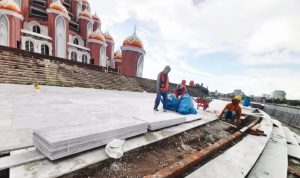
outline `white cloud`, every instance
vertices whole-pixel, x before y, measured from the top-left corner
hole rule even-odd
[[[171,78],[172,81],[178,82],[182,79],[193,79],[201,83],[202,81],[207,84],[210,88],[228,92],[236,88],[240,88],[248,92],[259,94],[263,92],[269,92],[276,89],[285,89],[290,96],[300,98],[300,96],[294,95],[300,88],[298,85],[290,85],[299,81],[298,78],[288,76],[293,74],[292,69],[286,68],[280,71],[280,75],[275,74],[278,69],[272,69],[272,65],[277,64],[287,64],[300,65],[300,13],[299,9],[300,5],[300,0],[204,0],[195,2],[191,0],[187,1],[177,0],[112,0],[108,1],[104,0],[90,0],[92,8],[96,9],[101,18],[104,29],[124,22],[129,19],[134,19],[138,24],[138,34],[143,41],[147,53],[145,58],[144,77],[155,78],[157,74],[166,64],[170,64],[173,68]],[[222,51],[225,51],[236,55],[241,65],[248,69],[238,76],[233,76],[225,75],[219,76],[209,72],[211,70],[198,66],[194,66],[188,65],[188,53],[193,50],[194,56],[200,56],[204,54]],[[119,45],[125,37],[123,33],[124,29],[112,29],[115,39]],[[251,69],[263,65],[269,65],[269,67],[258,71]],[[255,77],[254,73],[266,75],[265,76]],[[259,85],[255,86],[255,81],[259,81]],[[147,25],[139,25],[139,23],[146,23]],[[289,80],[284,80],[283,75]],[[269,72],[275,75],[267,75]],[[234,82],[233,78],[240,82]],[[283,85],[274,85],[278,83]]]

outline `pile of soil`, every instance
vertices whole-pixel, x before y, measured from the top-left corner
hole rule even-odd
[[[135,150],[127,153],[120,159],[110,159],[75,172],[61,177],[64,178],[79,178],[86,177],[90,178],[117,177],[133,177],[137,178],[142,177],[145,175],[153,174],[163,168],[169,166],[178,161],[182,159],[186,155],[202,149],[216,142],[221,139],[226,137],[231,134],[227,131],[229,126],[219,121],[215,121],[215,122],[187,131],[163,140],[149,145]]]

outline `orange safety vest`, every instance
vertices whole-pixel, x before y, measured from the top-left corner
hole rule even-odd
[[[163,84],[163,86],[160,86],[160,90],[162,91],[166,91],[165,92],[169,90],[169,82],[168,75],[167,75],[162,72],[161,71],[160,78],[161,84]]]

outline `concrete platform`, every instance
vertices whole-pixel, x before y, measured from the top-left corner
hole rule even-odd
[[[60,87],[42,86],[40,91],[36,92],[33,86],[23,85],[0,84],[0,113],[7,113],[1,115],[0,119],[10,124],[0,125],[1,138],[6,138],[4,141],[0,140],[0,152],[6,152],[28,147],[33,146],[32,141],[32,136],[33,130],[38,130],[53,127],[62,127],[72,125],[90,124],[108,121],[102,116],[106,115],[110,119],[114,118],[120,121],[134,118],[133,115],[154,115],[153,106],[155,94],[119,91],[113,91],[85,88],[70,88]],[[5,166],[10,168],[10,165],[19,166],[10,169],[10,177],[56,177],[82,168],[108,158],[101,146],[100,148],[78,154],[65,159],[53,162],[43,158],[39,153],[34,151],[21,153],[23,155],[13,155],[20,160],[19,162],[9,157],[4,158],[12,163]],[[165,129],[127,140],[124,150],[126,152],[168,137],[217,119],[215,115],[210,113],[201,111],[199,115],[187,116],[190,118],[185,120],[191,122]],[[154,114],[162,115],[169,114],[161,111]],[[28,163],[28,160],[38,160],[42,159],[44,160]],[[21,161],[25,164],[20,165]]]

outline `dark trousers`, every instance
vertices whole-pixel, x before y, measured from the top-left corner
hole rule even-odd
[[[157,109],[160,103],[161,99],[161,97],[163,98],[162,102],[163,100],[163,109],[166,109],[167,96],[167,92],[162,91],[158,91],[156,97],[155,102],[154,109]]]
[[[237,115],[235,111],[231,111],[225,110],[224,113],[225,117],[224,115],[225,120],[230,120],[233,124],[236,119],[237,119]]]

